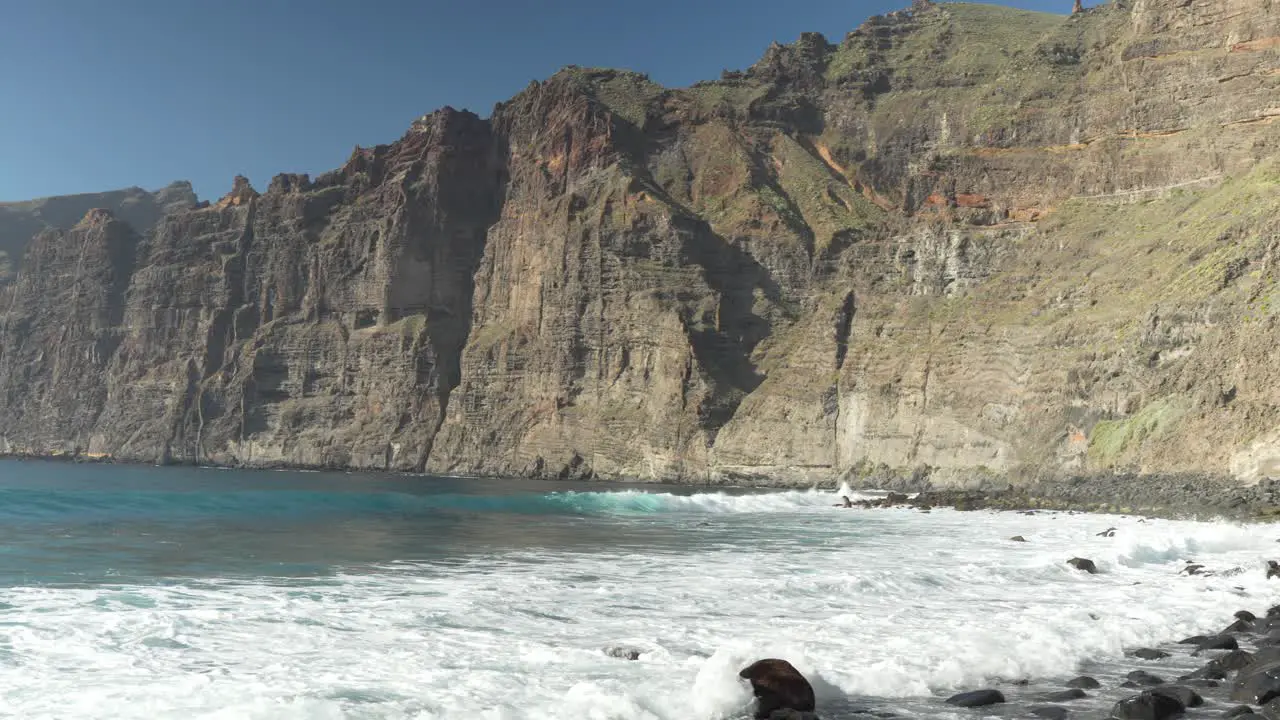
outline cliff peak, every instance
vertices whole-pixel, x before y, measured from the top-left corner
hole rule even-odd
[[[104,225],[116,219],[115,215],[110,209],[104,208],[94,208],[89,210],[77,225],[77,227],[94,227]]]
[[[219,201],[218,207],[221,208],[244,205],[259,197],[259,193],[253,188],[248,178],[237,174],[233,182],[233,189]]]

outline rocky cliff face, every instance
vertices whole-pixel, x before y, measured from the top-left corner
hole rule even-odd
[[[1135,0],[1063,17],[976,5],[929,5],[871,20],[836,45],[815,34],[770,50],[753,68],[689,88],[669,91],[634,73],[570,68],[499,106],[489,121],[448,109],[421,119],[398,143],[356,152],[343,168],[316,179],[280,175],[262,195],[242,181],[218,204],[168,213],[156,226],[96,211],[68,230],[44,233],[32,242],[0,325],[0,448],[9,452],[87,454],[139,460],[723,482],[931,479],[936,483],[976,483],[1111,472],[1197,472],[1245,481],[1280,473],[1280,404],[1270,360],[1277,345],[1276,281],[1280,18],[1268,0]]]
[[[44,230],[58,228],[69,228],[77,224],[91,209],[108,209],[139,232],[148,233],[165,214],[194,208],[197,204],[197,198],[190,184],[185,182],[178,182],[155,192],[147,192],[137,187],[118,191],[46,198],[27,202],[0,203],[0,283],[12,280],[33,237]]]

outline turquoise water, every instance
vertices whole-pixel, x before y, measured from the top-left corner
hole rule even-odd
[[[158,582],[174,577],[320,576],[390,561],[432,561],[533,548],[588,553],[592,548],[637,545],[658,550],[683,543],[668,530],[640,523],[611,522],[607,519],[697,510],[660,496],[611,485],[604,494],[598,484],[411,477],[346,473],[279,472],[8,461],[0,463],[0,587],[32,584]],[[684,498],[697,494],[693,489],[662,488]]]
[[[1083,669],[1108,683],[1084,708],[1100,717],[1119,694],[1127,647],[1156,644],[1226,625],[1237,608],[1262,609],[1280,601],[1280,584],[1267,582],[1260,563],[1276,547],[1273,528],[1072,515],[843,510],[831,491],[767,492],[285,472],[261,472],[0,461],[0,716],[28,718],[470,719],[715,720],[744,718],[751,698],[736,671],[763,656],[789,659],[813,682],[823,718],[842,720],[890,713],[913,718],[971,718],[940,703],[950,692],[995,684],[1015,698],[1045,691]],[[1177,573],[1190,558],[1230,575],[1192,578]],[[1095,559],[1102,573],[1086,576],[1064,565],[1073,555]],[[1149,669],[1172,676],[1193,659],[1173,658]],[[640,652],[635,662],[610,656],[612,646]],[[1118,527],[1115,537],[1097,537],[1098,529]]]

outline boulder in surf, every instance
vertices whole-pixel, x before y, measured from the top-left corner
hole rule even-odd
[[[1067,563],[1078,570],[1091,574],[1096,574],[1098,571],[1095,563],[1091,560],[1077,557],[1067,561]]]
[[[984,689],[956,694],[946,700],[946,704],[969,708],[983,707],[1006,702],[1005,698],[1000,691],[992,689]]]
[[[775,711],[788,710],[811,712],[815,710],[815,697],[811,684],[795,667],[785,660],[777,659],[762,659],[741,670],[738,676],[750,682],[756,701],[755,717],[759,720],[767,720]]]
[[[1183,714],[1187,708],[1176,698],[1166,694],[1158,694],[1148,691],[1132,697],[1121,700],[1113,707],[1110,717],[1116,720],[1166,720]]]

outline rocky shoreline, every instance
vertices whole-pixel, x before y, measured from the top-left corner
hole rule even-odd
[[[1249,610],[1237,610],[1230,625],[1206,628],[1207,633],[1152,647],[1128,647],[1124,653],[1124,663],[1085,665],[1076,668],[1083,673],[1069,679],[1019,678],[1000,679],[987,686],[936,697],[934,703],[956,707],[959,717],[1036,718],[1059,720],[1078,717],[1111,720],[1169,720],[1180,717],[1280,720],[1280,604],[1257,614]],[[742,677],[750,679],[758,701],[755,708],[757,720],[817,720],[822,717],[888,719],[909,716],[881,704],[815,707],[811,693],[779,692],[784,680],[794,688],[796,671],[782,660],[763,660],[742,671]],[[1089,559],[1075,558],[1067,562],[1082,572],[1097,573]],[[760,665],[785,665],[762,680],[751,671]],[[800,699],[804,706],[780,704],[783,696]],[[1190,566],[1181,574],[1196,575],[1198,566]],[[1239,572],[1264,572],[1259,569]]]
[[[890,491],[886,498],[861,502],[864,507],[908,506],[923,509],[945,507],[963,511],[986,510],[1017,511],[1049,510],[1149,516],[1171,519],[1250,521],[1273,521],[1280,518],[1280,481],[1268,479],[1251,486],[1240,486],[1201,476],[1161,476],[1107,475],[996,489],[943,489],[893,484],[875,489]]]
[[[1246,609],[1236,612],[1234,622],[1209,634],[1185,638],[1177,643],[1157,648],[1131,648],[1124,653],[1135,665],[1118,684],[1085,675],[1068,680],[1059,691],[1027,691],[1025,682],[1004,689],[988,688],[960,693],[947,698],[945,703],[959,707],[991,709],[1006,717],[1035,717],[1059,720],[1073,716],[1112,718],[1116,720],[1162,720],[1181,716],[1276,720],[1280,715],[1280,606],[1272,607],[1260,616]],[[1204,663],[1196,669],[1173,677],[1168,666],[1193,657]],[[1108,715],[1098,715],[1097,701],[1118,695]],[[1082,712],[1076,709],[1086,704],[1095,706]]]

